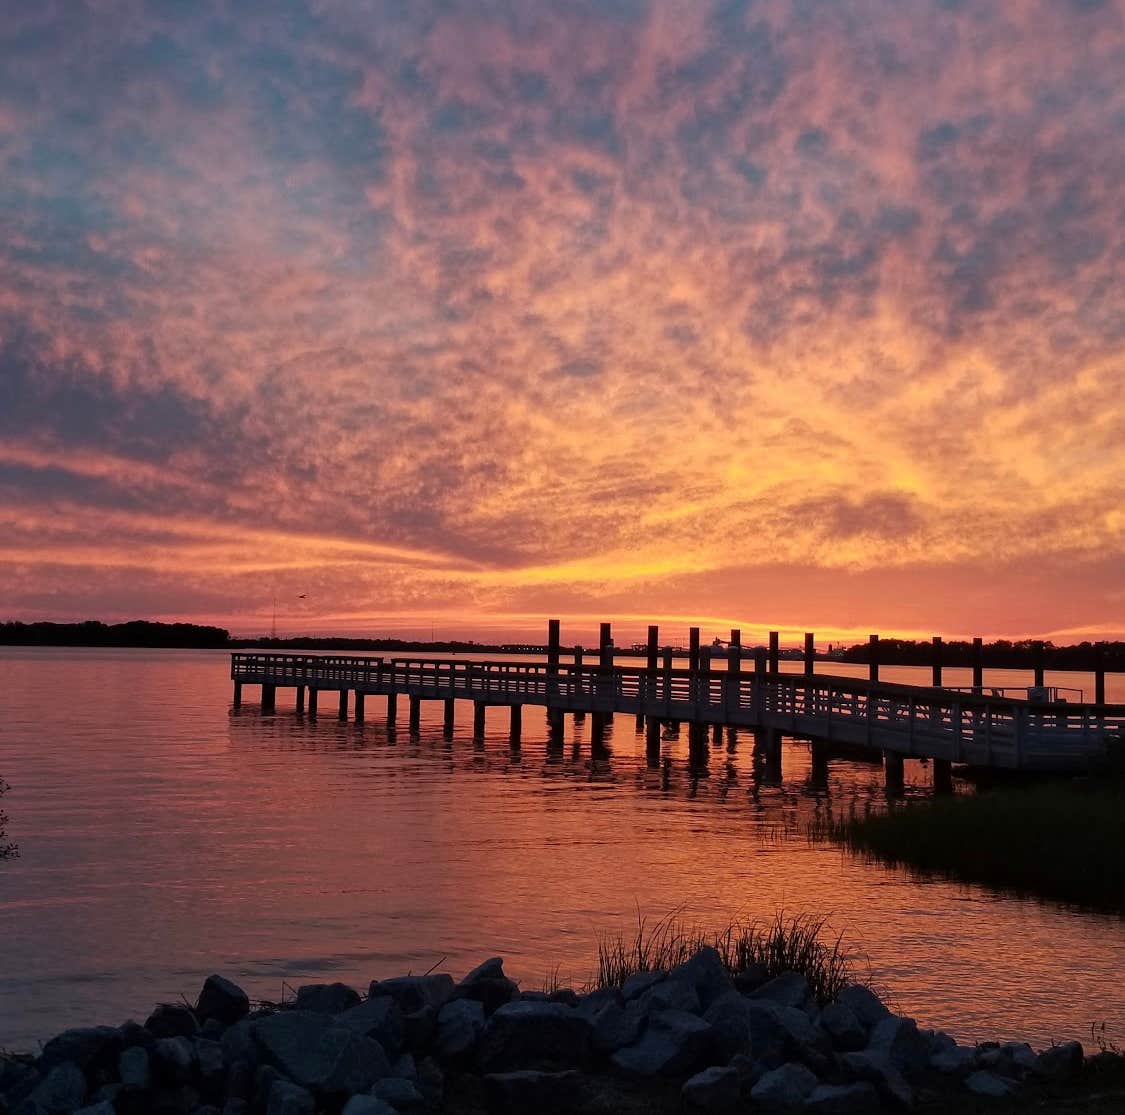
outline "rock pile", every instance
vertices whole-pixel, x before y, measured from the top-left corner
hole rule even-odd
[[[817,1005],[802,974],[749,972],[732,979],[712,948],[668,972],[635,974],[620,990],[523,992],[504,974],[501,960],[491,958],[457,983],[448,975],[407,976],[372,982],[366,998],[340,983],[300,987],[293,1005],[254,1012],[244,991],[219,975],[207,979],[195,1005],[160,1005],[144,1023],[68,1030],[48,1042],[38,1058],[0,1058],[0,1115],[315,1115],[419,1115],[442,1110],[447,1083],[470,1079],[486,1109],[495,1115],[612,1110],[611,1091],[661,1082],[664,1089],[679,1088],[681,1108],[689,1112],[767,1111],[835,1114],[912,1108],[916,1089],[968,1091],[982,1097],[1011,1095],[1030,1080],[1067,1081],[1083,1070],[1083,1047],[1073,1042],[1037,1054],[1022,1042],[961,1047],[949,1035],[919,1029],[911,1019],[894,1015],[866,986],[849,986],[830,1005]]]

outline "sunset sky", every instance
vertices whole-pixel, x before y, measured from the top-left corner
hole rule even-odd
[[[676,637],[695,619],[706,629],[1052,637],[1125,636],[1125,0],[571,0],[158,0],[63,0],[6,7],[0,47],[0,619],[193,619],[249,634],[269,630],[275,594],[281,631],[538,636],[552,614],[579,640],[608,618],[623,641],[657,619]]]

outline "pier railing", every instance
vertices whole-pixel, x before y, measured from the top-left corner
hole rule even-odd
[[[490,704],[532,704],[563,711],[613,712],[751,728],[763,728],[910,755],[1015,768],[1058,767],[1103,754],[1108,736],[1125,734],[1125,707],[1068,703],[1037,704],[1006,695],[997,696],[832,675],[674,668],[406,657],[387,659],[370,657],[234,653],[231,675],[237,682],[354,691],[365,694],[405,694],[422,699],[467,699]]]

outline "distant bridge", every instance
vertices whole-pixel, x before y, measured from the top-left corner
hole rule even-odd
[[[779,672],[776,636],[768,649],[758,651],[752,669],[742,660],[739,632],[732,631],[724,670],[716,670],[694,627],[688,668],[674,668],[671,648],[657,648],[658,630],[650,627],[646,666],[615,666],[608,624],[604,624],[597,662],[586,663],[578,650],[573,664],[560,662],[559,624],[552,620],[545,661],[471,661],[457,658],[371,657],[234,653],[231,666],[235,707],[240,706],[244,684],[262,686],[262,711],[273,711],[277,687],[295,687],[298,712],[316,715],[321,691],[339,693],[339,717],[347,719],[351,693],[356,721],[363,721],[367,696],[387,696],[387,725],[396,724],[398,695],[408,697],[410,729],[418,730],[422,701],[444,701],[446,734],[452,734],[456,700],[474,702],[474,736],[482,736],[488,706],[509,707],[511,742],[519,744],[524,705],[545,707],[552,740],[560,742],[565,714],[591,715],[595,747],[614,713],[634,715],[651,751],[658,753],[662,725],[687,723],[692,745],[705,744],[708,730],[718,739],[723,729],[749,729],[768,758],[778,753],[781,734],[810,738],[815,766],[841,745],[882,755],[889,785],[901,784],[904,757],[932,759],[936,787],[948,783],[951,763],[1016,770],[1079,772],[1106,755],[1109,739],[1125,735],[1125,706],[1037,700],[944,688],[880,682],[876,654],[869,680],[813,673],[810,653],[803,674]],[[1038,670],[1031,696],[1051,697]]]

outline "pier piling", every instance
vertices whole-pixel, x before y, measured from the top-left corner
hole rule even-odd
[[[233,684],[234,685],[233,696],[233,707],[240,710],[242,701],[242,682],[236,679]]]
[[[869,636],[869,680],[872,682],[879,682],[879,637],[876,633]]]
[[[365,719],[365,693],[357,689],[354,695],[354,718],[356,723],[363,723]]]
[[[409,698],[409,714],[408,731],[412,734],[417,734],[420,729],[421,697],[412,695]]]
[[[949,759],[939,759],[935,758],[932,762],[932,779],[934,792],[943,794],[951,793],[953,789],[952,776],[952,765]]]
[[[308,691],[308,714],[311,719],[315,719],[317,715],[318,698],[319,690],[311,686]]]
[[[804,672],[806,676],[813,676],[815,671],[815,634],[811,632],[806,632],[804,636]]]
[[[443,736],[447,739],[451,739],[454,733],[455,711],[455,699],[451,697],[444,700]]]
[[[1104,650],[1103,644],[1099,642],[1094,645],[1095,665],[1095,682],[1094,703],[1100,706],[1105,704],[1105,683]]]
[[[276,703],[276,686],[272,684],[262,684],[261,708],[263,713],[271,713],[275,711]]]
[[[522,706],[518,704],[514,704],[510,706],[510,727],[509,736],[510,744],[514,747],[518,747],[521,741],[522,723]]]
[[[299,715],[304,714],[306,702],[306,687],[300,684],[296,689],[296,696],[295,703],[296,711]]]
[[[943,674],[943,639],[939,636],[934,636],[932,642],[932,685],[935,687],[941,687]]]
[[[769,631],[769,672],[775,674],[779,672],[780,664],[779,631]]]
[[[903,756],[899,753],[887,750],[884,754],[885,783],[887,791],[893,794],[901,793],[904,786],[904,765]]]
[[[474,701],[474,713],[473,736],[475,740],[483,740],[485,733],[485,716],[487,706],[485,701]]]
[[[397,721],[397,691],[392,691],[387,695],[386,726],[389,728],[395,728]]]
[[[342,721],[346,721],[348,717],[349,695],[349,691],[345,688],[341,688],[339,695],[339,703],[338,718]]]
[[[972,659],[973,679],[972,684],[974,694],[981,695],[983,688],[983,638],[974,636],[972,643]]]

